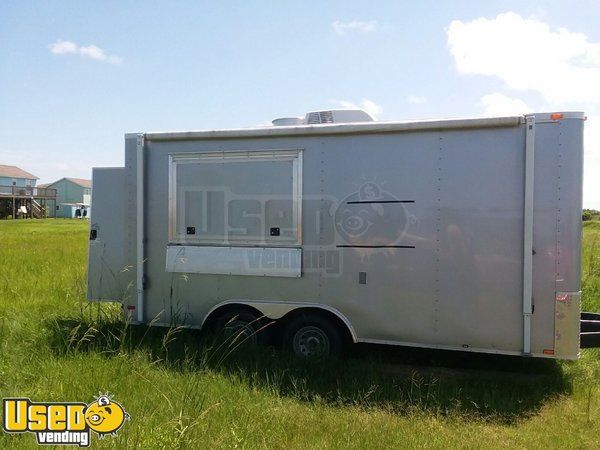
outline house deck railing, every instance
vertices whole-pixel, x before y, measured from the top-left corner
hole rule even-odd
[[[26,186],[0,186],[0,196],[13,197],[23,197],[44,198],[48,198],[55,199],[57,194],[57,189]]]

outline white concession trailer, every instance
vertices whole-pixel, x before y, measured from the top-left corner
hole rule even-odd
[[[91,222],[88,271],[88,300],[121,302],[127,319],[135,323],[224,328],[256,341],[267,335],[274,321],[281,339],[299,355],[309,357],[337,352],[348,341],[566,359],[577,359],[581,347],[599,345],[599,315],[581,315],[580,274],[584,113],[577,112],[544,113],[521,116],[378,123],[361,110],[334,110],[275,120],[272,127],[200,131],[135,133],[125,135],[125,167],[93,169],[94,215]]]

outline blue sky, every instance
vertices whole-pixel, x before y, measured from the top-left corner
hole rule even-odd
[[[66,176],[90,178],[92,166],[123,165],[123,133],[137,131],[198,129],[264,125],[277,116],[303,115],[306,111],[353,105],[364,106],[382,120],[484,115],[552,110],[583,110],[587,111],[585,206],[600,208],[600,115],[600,0],[575,1],[536,1],[301,2],[168,2],[2,1],[0,14],[0,163],[18,165],[48,182]]]

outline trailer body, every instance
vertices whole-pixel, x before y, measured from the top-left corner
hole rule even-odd
[[[125,167],[93,169],[94,215],[91,223],[88,272],[88,300],[122,302],[125,316],[132,322],[199,327],[223,305],[246,304],[272,319],[280,319],[300,308],[324,310],[344,324],[353,341],[568,359],[579,355],[582,179],[584,117],[582,113],[538,114],[522,116],[406,122],[337,123],[190,132],[135,133],[125,135]]]

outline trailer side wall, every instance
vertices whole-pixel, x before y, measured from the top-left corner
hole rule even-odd
[[[424,130],[361,134],[240,137],[145,141],[145,283],[144,322],[200,324],[215,305],[230,300],[325,305],[340,312],[351,323],[359,341],[520,354],[523,350],[523,252],[525,123],[489,128]],[[302,251],[302,273],[300,278],[175,272],[166,270],[171,207],[174,200],[169,182],[173,155],[301,149],[302,157],[301,243],[287,246]],[[582,119],[538,122],[535,141],[533,303],[531,353],[547,357],[556,344],[555,322],[557,292],[579,292]],[[136,176],[135,139],[129,136],[126,146],[125,192],[131,197]],[[265,217],[265,197],[259,197],[243,217]],[[127,216],[127,239],[135,239],[135,217]],[[95,221],[102,222],[96,206],[106,198],[95,188]],[[565,328],[572,334],[573,311],[579,307],[575,297]],[[125,261],[135,261],[135,246],[128,245]],[[206,190],[202,180],[189,180],[190,188]],[[275,263],[258,257],[252,263],[271,267]],[[240,200],[247,192],[231,192],[230,201]],[[573,344],[568,344],[562,357],[573,357]],[[137,305],[134,296],[124,302],[127,307]],[[135,281],[135,267],[125,276]],[[90,273],[96,272],[93,260],[90,256]],[[235,210],[228,204],[219,209]]]

